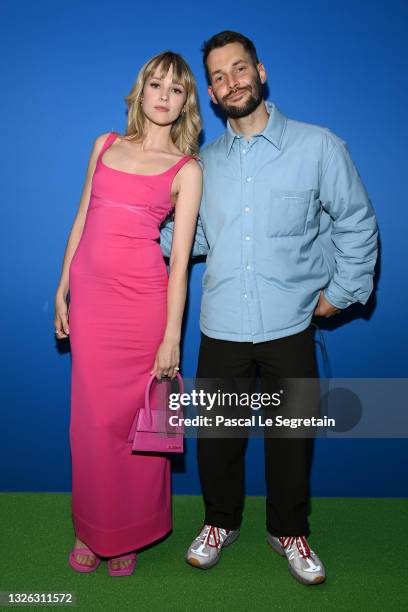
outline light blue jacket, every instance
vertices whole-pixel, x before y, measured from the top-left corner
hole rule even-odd
[[[248,140],[233,131],[228,122],[225,133],[201,152],[204,177],[203,193],[192,256],[207,255],[206,267],[203,277],[200,328],[203,333],[214,338],[257,343],[298,333],[309,326],[321,289],[331,304],[342,309],[357,301],[365,304],[372,290],[374,268],[377,255],[377,225],[371,203],[344,141],[326,128],[286,118],[272,102],[265,102],[270,118],[265,129]],[[173,222],[169,222],[161,231],[162,254],[170,256]]]

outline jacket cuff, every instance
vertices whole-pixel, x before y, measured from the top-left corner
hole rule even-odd
[[[357,301],[347,292],[341,289],[337,284],[332,281],[327,288],[323,290],[323,294],[330,303],[337,308],[342,310],[345,309],[352,304]]]

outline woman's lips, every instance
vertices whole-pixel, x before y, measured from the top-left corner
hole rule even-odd
[[[161,112],[168,112],[169,110],[168,108],[160,106],[156,106],[155,109]]]

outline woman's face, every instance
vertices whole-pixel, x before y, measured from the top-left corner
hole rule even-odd
[[[180,84],[173,82],[173,68],[171,65],[168,72],[164,77],[161,77],[161,67],[159,65],[151,76],[146,80],[143,91],[143,95],[142,108],[144,113],[149,120],[158,125],[166,125],[171,124],[177,120],[181,113],[186,99],[186,92],[184,87]]]

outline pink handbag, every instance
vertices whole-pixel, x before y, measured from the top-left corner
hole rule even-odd
[[[158,453],[183,452],[183,439],[184,429],[183,425],[178,424],[183,415],[181,406],[176,410],[168,410],[168,397],[167,393],[169,388],[170,379],[166,379],[162,382],[158,383],[155,375],[151,375],[146,385],[144,406],[138,409],[136,414],[127,440],[132,443],[132,451]],[[152,410],[150,403],[150,392],[152,384],[155,379],[158,404],[156,409]],[[184,393],[184,384],[181,375],[177,371],[177,378],[179,385],[179,394]],[[170,425],[169,420],[170,416],[174,417],[175,425]]]

